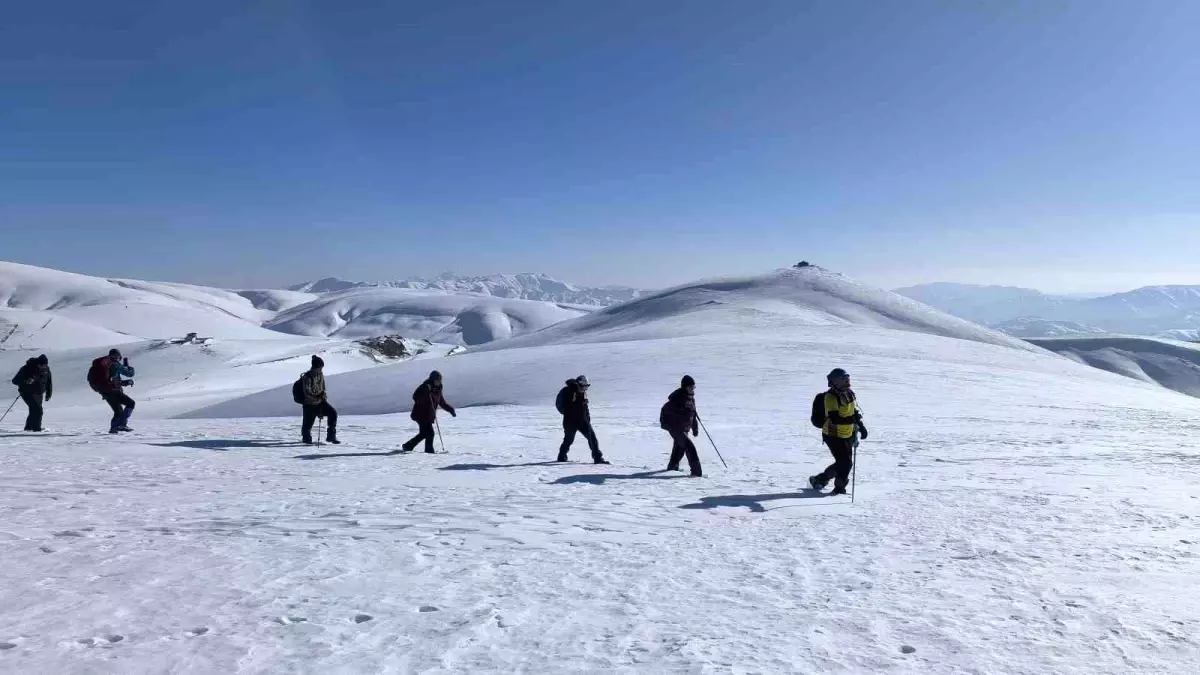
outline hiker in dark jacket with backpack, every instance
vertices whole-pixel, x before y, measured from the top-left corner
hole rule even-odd
[[[588,396],[590,384],[583,374],[574,379],[568,380],[556,399],[556,407],[563,416],[564,439],[560,447],[556,462],[567,462],[569,450],[577,434],[582,434],[587,439],[594,464],[610,464],[604,458],[600,449],[597,437],[591,424],[591,420]]]
[[[680,388],[671,393],[667,402],[660,411],[660,425],[669,432],[673,440],[673,446],[667,469],[671,471],[678,471],[681,459],[686,456],[692,477],[702,477],[702,469],[695,444],[688,436],[689,431],[693,436],[698,436],[699,430],[695,396],[695,380],[687,374],[682,379]]]
[[[43,354],[36,358],[29,359],[13,378],[12,383],[17,386],[20,397],[27,406],[29,411],[23,431],[43,432],[42,422],[43,418],[43,399],[48,402],[52,397],[53,389],[52,378],[48,363],[48,357]]]
[[[113,413],[109,434],[133,431],[127,424],[135,407],[135,401],[123,392],[124,387],[133,385],[133,381],[125,379],[133,377],[136,373],[127,358],[123,358],[120,351],[114,348],[106,356],[95,359],[88,373],[88,382],[92,389],[98,393],[110,407]]]
[[[312,428],[318,417],[327,419],[327,430],[326,441],[335,445],[340,444],[337,434],[338,412],[328,403],[325,380],[323,374],[324,360],[314,354],[311,360],[311,368],[301,376],[299,384],[303,408],[302,429],[302,443],[313,444]]]
[[[425,446],[425,452],[431,454],[435,453],[434,445],[436,416],[439,406],[456,418],[456,410],[444,399],[442,375],[436,370],[431,372],[430,377],[415,390],[412,397],[414,403],[410,416],[412,420],[418,423],[419,430],[417,435],[402,445],[404,452],[410,452],[424,440]]]
[[[828,391],[816,398],[813,405],[813,424],[821,423],[823,439],[835,461],[821,473],[809,478],[809,485],[813,490],[822,491],[830,480],[834,480],[834,490],[828,493],[833,496],[846,494],[853,465],[854,451],[860,437],[866,439],[869,432],[863,423],[861,414],[858,409],[856,396],[851,387],[850,376],[844,369],[836,368],[827,377]]]

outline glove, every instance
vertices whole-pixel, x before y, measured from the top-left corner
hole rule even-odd
[[[123,359],[123,365],[126,367],[130,366],[129,365],[129,360],[127,357]]]
[[[122,386],[131,387],[135,386],[134,385],[134,381],[132,380],[126,380],[121,382]]]
[[[861,439],[866,440],[869,435],[867,428],[863,425],[861,421],[858,424]]]
[[[47,394],[45,398],[45,399],[48,403],[51,399],[53,395]]]
[[[451,416],[456,418],[457,416],[457,414],[455,410],[451,410],[450,412]]]
[[[698,437],[699,433],[699,431],[698,427],[694,426],[693,425],[692,432],[692,433],[694,437]]]

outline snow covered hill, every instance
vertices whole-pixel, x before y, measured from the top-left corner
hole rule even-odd
[[[459,293],[471,293],[513,299],[533,300],[561,304],[587,306],[607,306],[635,299],[646,294],[645,291],[623,287],[586,287],[574,285],[545,275],[524,273],[526,274],[501,274],[478,277],[461,277],[447,273],[433,279],[420,278],[397,281],[373,282],[348,281],[332,277],[293,286],[291,290],[312,293],[325,293],[367,288],[397,288],[419,290],[438,290]]]
[[[340,408],[342,447],[297,447],[298,418],[286,386],[186,413],[203,419],[143,419],[134,435],[97,435],[93,419],[64,419],[57,395],[47,417],[54,435],[1,434],[0,669],[24,673],[294,672],[917,673],[1029,673],[1188,672],[1200,656],[1200,608],[1186,591],[1200,575],[1200,401],[1085,365],[828,273],[814,270],[694,284],[455,356],[330,376],[330,400]],[[830,463],[807,408],[833,365],[850,369],[872,434],[858,450],[855,504],[805,489],[806,478]],[[684,372],[696,376],[698,411],[729,465],[725,468],[702,439],[703,479],[664,471],[670,441],[657,425],[658,408]],[[564,379],[583,372],[591,379],[591,411],[609,465],[552,462],[563,433],[552,402]],[[412,389],[433,366],[442,371],[458,417],[440,417],[447,455],[397,454],[414,427],[405,412]],[[148,371],[193,367],[209,384],[241,381],[227,356],[209,376],[198,355],[166,350],[136,356]],[[165,393],[162,409],[196,406],[184,384]],[[280,376],[302,365],[285,359]],[[578,441],[571,457],[588,457]]]
[[[1044,338],[1108,334],[1104,329],[1075,322],[1065,321],[1056,321],[1034,318],[1019,318],[997,324],[992,327],[1009,335],[1022,338]]]
[[[1048,295],[1036,290],[1016,287],[939,282],[897,289],[893,292],[931,306],[955,316],[985,325],[993,325],[1024,317],[1057,317],[1061,307],[1072,300],[1061,296]]]
[[[396,334],[439,342],[469,345],[477,345],[537,330],[584,313],[545,302],[517,300],[439,291],[386,288],[369,288],[325,294],[318,299],[286,310],[264,325],[269,328],[285,333],[314,336],[363,337],[386,334]]]
[[[1186,342],[1200,342],[1200,329],[1181,329],[1163,332],[1156,337],[1158,337],[1170,340],[1174,340]]]
[[[1200,397],[1200,345],[1155,338],[1126,336],[1031,339],[1035,344],[1088,365],[1145,382],[1154,383],[1184,394]]]

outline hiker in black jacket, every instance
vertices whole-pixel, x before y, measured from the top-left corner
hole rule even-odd
[[[669,432],[673,440],[673,446],[667,469],[671,471],[678,471],[681,459],[686,455],[692,477],[702,477],[702,469],[696,448],[688,433],[698,437],[699,429],[695,398],[695,380],[686,374],[682,379],[681,386],[670,395],[660,414],[660,421],[663,428]]]
[[[575,439],[577,433],[581,434],[588,442],[594,464],[610,464],[604,458],[600,449],[597,437],[592,427],[588,396],[590,384],[584,374],[574,379],[568,380],[558,396],[558,407],[563,416],[564,439],[560,447],[556,462],[567,462],[569,450]]]
[[[13,384],[17,386],[20,397],[27,406],[29,411],[25,425],[24,431],[42,432],[43,408],[43,399],[48,402],[52,397],[53,391],[52,376],[48,364],[48,357],[43,354],[36,358],[29,359],[12,380]]]
[[[424,440],[425,446],[425,452],[431,454],[435,453],[434,445],[436,416],[439,406],[456,418],[456,410],[444,399],[442,375],[436,370],[431,372],[430,377],[414,391],[413,398],[414,405],[410,416],[412,420],[418,423],[419,430],[417,435],[402,445],[404,452],[410,452]]]

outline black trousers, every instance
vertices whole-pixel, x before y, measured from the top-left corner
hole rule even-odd
[[[681,460],[685,455],[692,475],[702,475],[702,470],[696,447],[686,431],[671,430],[670,433],[674,443],[668,466],[672,470],[678,469]]]
[[[433,422],[418,422],[419,430],[417,435],[402,445],[407,451],[411,451],[424,440],[426,453],[435,453],[434,440],[436,435]]]
[[[566,456],[575,439],[577,434],[581,434],[587,441],[592,455],[593,460],[598,460],[603,458],[599,445],[598,439],[590,422],[581,422],[583,423],[571,424],[564,423],[564,439],[560,447],[559,454],[562,458]]]
[[[327,437],[331,438],[336,435],[336,431],[338,415],[337,411],[327,401],[323,401],[316,405],[303,405],[302,439],[310,439],[313,425],[318,417],[323,417],[327,419]]]
[[[43,393],[38,393],[28,392],[19,394],[21,398],[27,406],[29,410],[24,429],[26,431],[34,431],[41,430],[43,417]]]
[[[833,479],[835,488],[846,488],[849,482],[851,471],[853,467],[854,439],[843,439],[826,435],[824,441],[834,458],[834,463],[829,466],[818,476],[819,482],[826,483]]]
[[[135,401],[121,391],[102,393],[103,398],[113,411],[113,417],[110,425],[114,428],[122,426],[126,424],[135,407]]]

